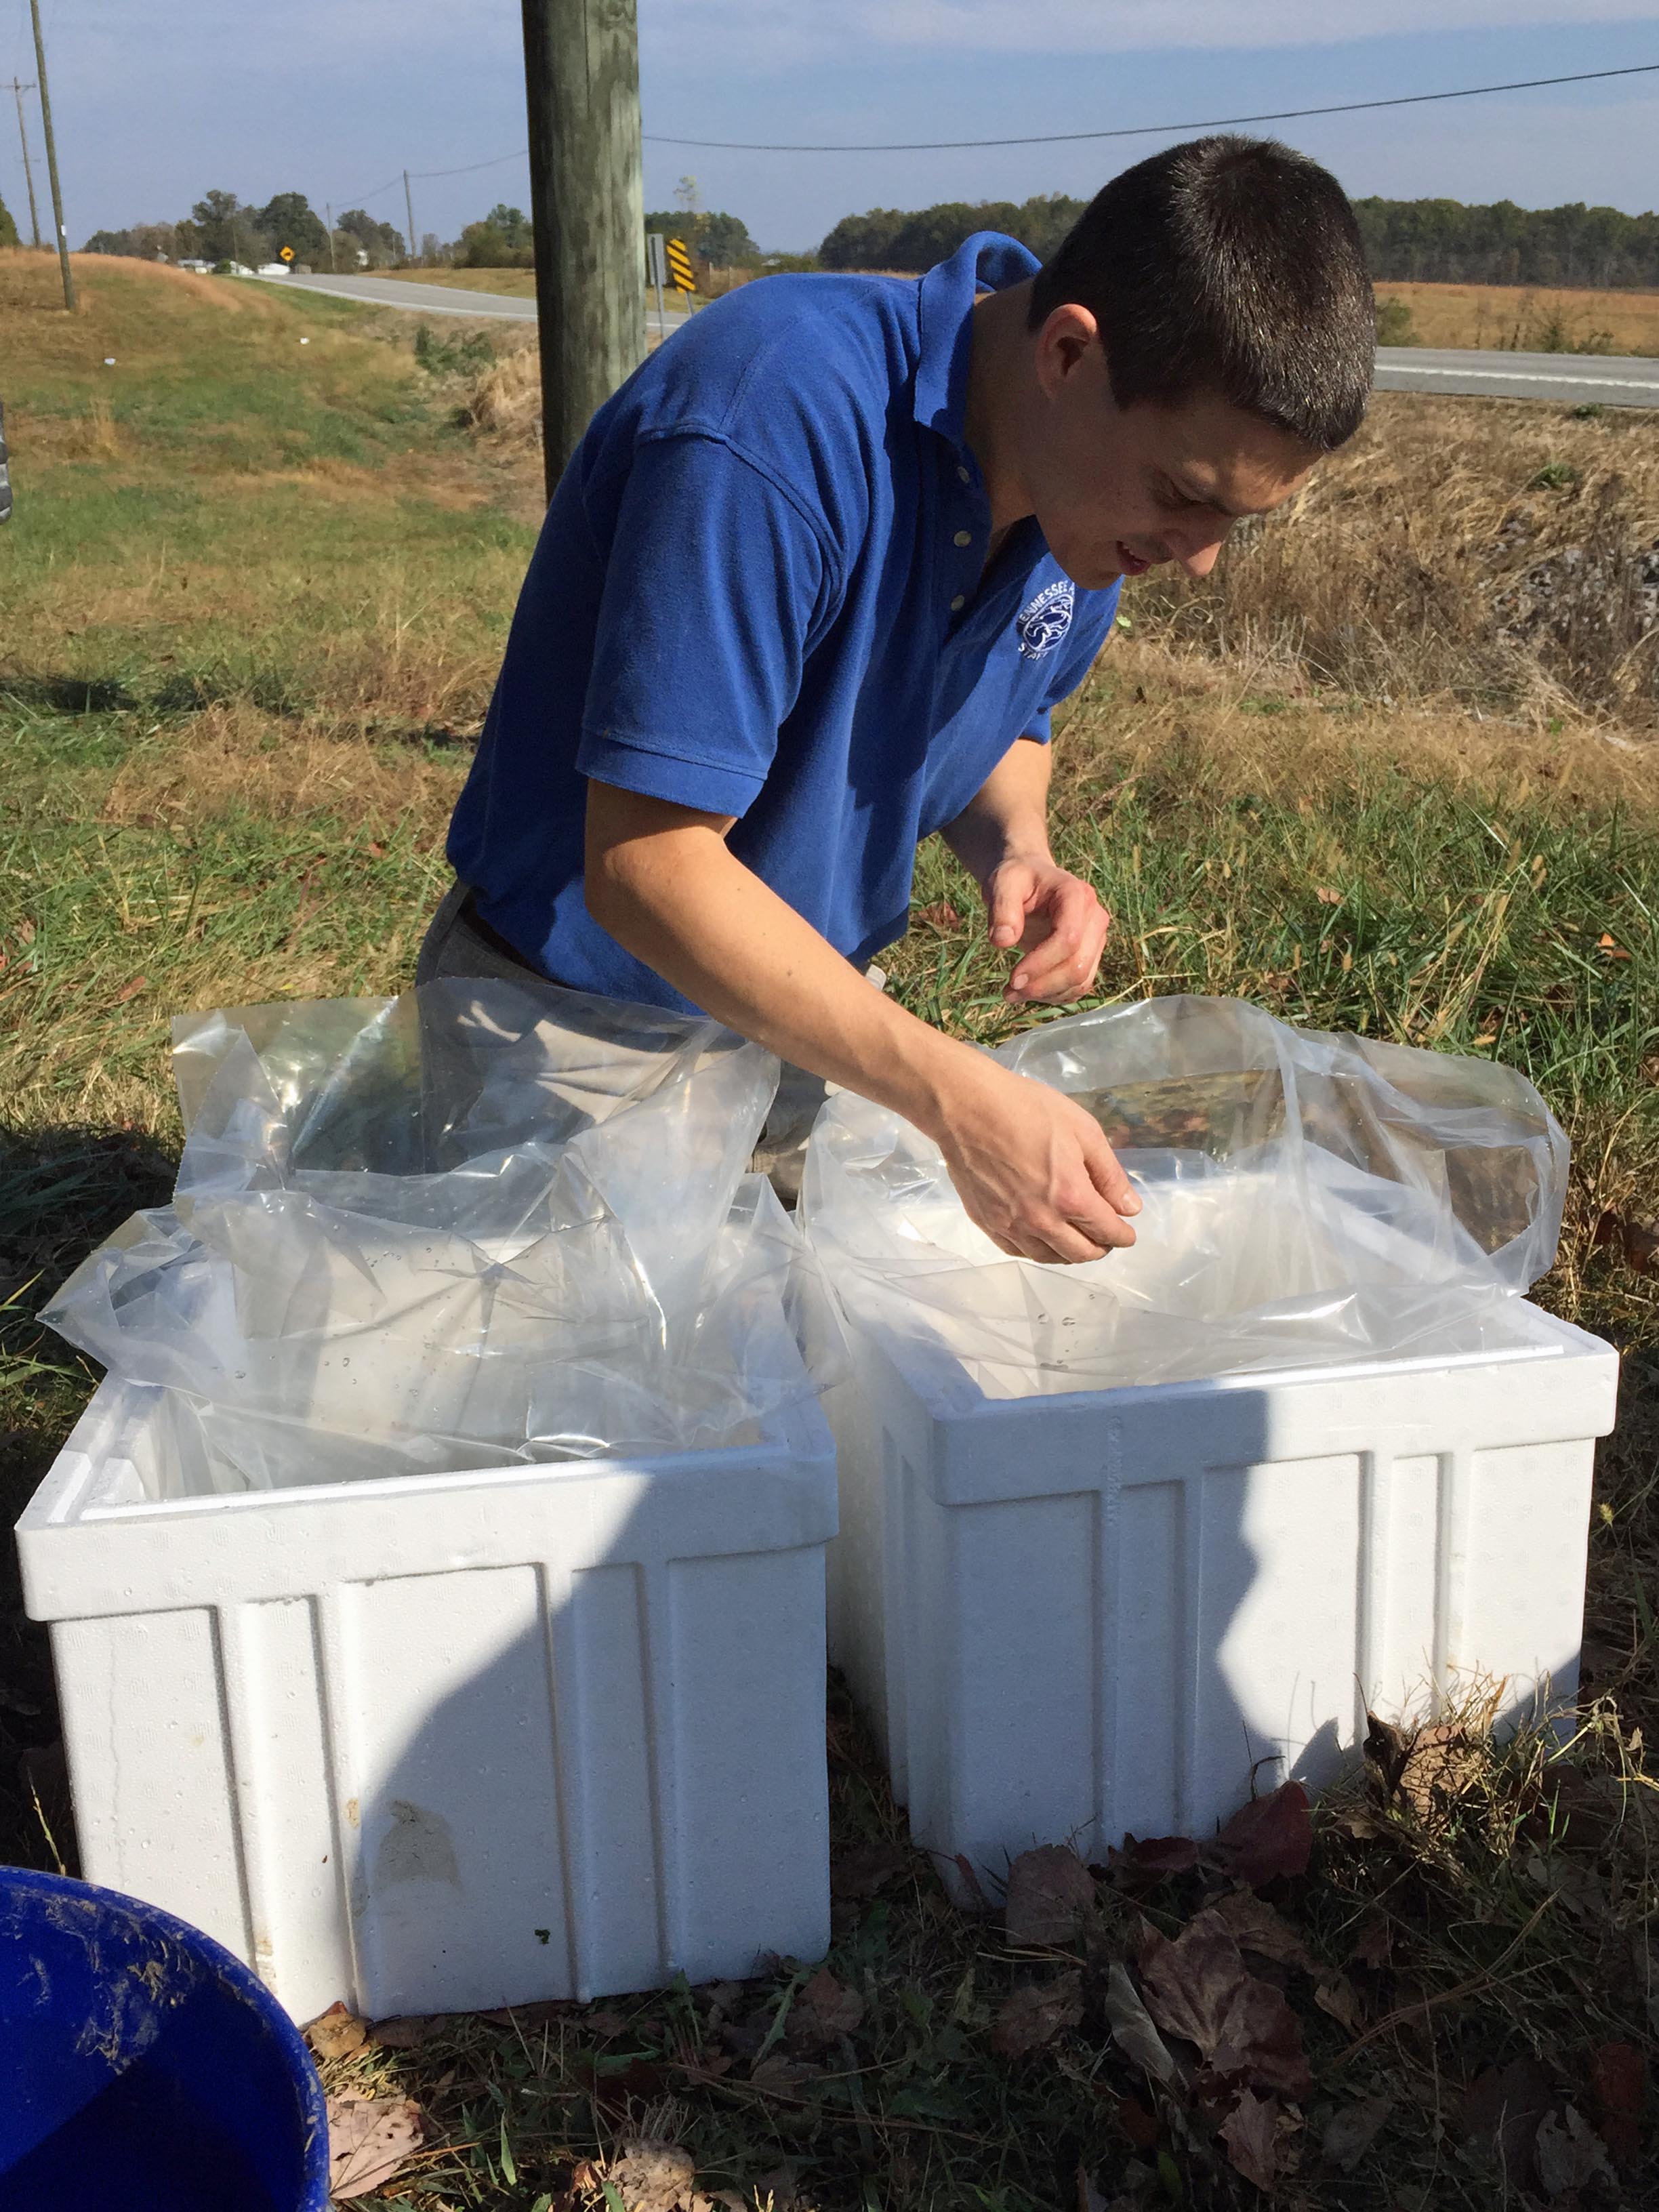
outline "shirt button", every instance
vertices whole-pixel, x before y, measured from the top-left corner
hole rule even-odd
[[[959,611],[965,605],[965,594],[957,593],[950,602],[950,607],[952,611]]]
[[[970,544],[972,541],[971,532],[963,529],[955,533],[953,543],[959,547],[965,547]]]
[[[958,465],[957,471],[958,477],[964,483],[970,482],[970,471],[964,465]]]

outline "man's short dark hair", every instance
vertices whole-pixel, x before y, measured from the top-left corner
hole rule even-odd
[[[1375,341],[1374,301],[1357,222],[1342,188],[1320,165],[1275,142],[1215,135],[1169,148],[1127,170],[1100,191],[1034,281],[1030,323],[1036,329],[1060,304],[1085,306],[1099,323],[1115,399],[1124,408],[1143,400],[1178,401],[1210,390],[1317,451],[1340,447],[1360,425],[1371,384]]]

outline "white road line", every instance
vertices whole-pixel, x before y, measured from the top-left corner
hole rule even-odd
[[[1389,362],[1379,366],[1382,374],[1464,378],[1503,382],[1522,382],[1556,385],[1560,384],[1648,392],[1659,395],[1659,376],[1646,380],[1629,380],[1604,377],[1592,372],[1565,374],[1479,368],[1454,366]]]

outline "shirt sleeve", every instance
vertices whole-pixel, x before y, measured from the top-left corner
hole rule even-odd
[[[582,775],[628,790],[720,815],[742,816],[757,798],[775,756],[778,735],[798,696],[805,658],[827,621],[833,596],[830,562],[818,526],[785,485],[720,438],[683,434],[646,442],[636,450],[619,511],[607,566],[576,765]]]

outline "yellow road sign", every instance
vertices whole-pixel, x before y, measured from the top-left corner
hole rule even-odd
[[[279,258],[284,261],[291,263],[295,258],[295,252],[292,247],[284,246],[280,250]]]
[[[677,238],[670,237],[665,241],[669,286],[672,289],[689,293],[696,292],[697,287],[690,252],[684,241]]]

